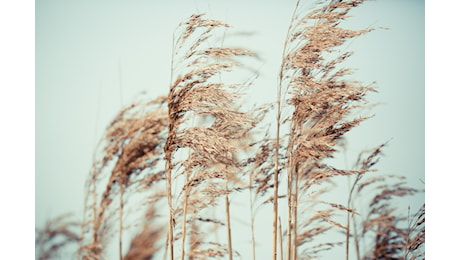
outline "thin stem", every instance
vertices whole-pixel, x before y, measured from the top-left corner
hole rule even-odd
[[[275,153],[275,175],[274,204],[273,237],[273,260],[277,260],[276,236],[277,232],[276,231],[277,227],[276,225],[278,210],[278,190],[279,160],[280,138],[281,116],[281,98],[282,88],[284,76],[285,67],[287,59],[286,56],[287,47],[291,33],[292,28],[294,23],[295,17],[300,0],[298,0],[295,7],[289,26],[285,40],[283,48],[282,58],[282,62],[279,74],[277,98],[277,131]],[[291,187],[292,181],[290,171],[288,168],[288,222],[287,229],[288,233],[287,238],[287,260],[290,260],[291,234]]]
[[[275,158],[274,181],[274,195],[273,218],[273,238],[272,242],[273,254],[273,260],[277,260],[277,231],[278,209],[278,189],[279,183],[278,179],[279,175],[279,159],[280,139],[280,135],[281,113],[281,83],[278,89],[277,108],[277,124],[276,137]]]
[[[405,235],[406,237],[405,246],[405,250],[404,259],[408,259],[409,252],[409,248],[408,248],[410,241],[411,226],[410,215],[410,206],[408,206],[408,212],[407,216],[408,226],[407,231]]]
[[[351,218],[353,223],[354,229],[354,234],[355,248],[357,256],[357,260],[359,260],[361,259],[360,255],[360,251],[358,238],[357,229],[357,224],[355,220],[355,216],[353,214]]]
[[[346,240],[346,260],[350,259],[349,258],[349,247],[350,241],[349,243],[350,233],[350,212],[347,212],[347,221]],[[351,201],[354,190],[358,182],[361,178],[361,175],[357,175],[355,180],[350,191],[347,203],[347,208],[350,208],[351,206]],[[355,235],[355,242],[357,257],[357,259],[360,259],[359,248],[359,247],[356,234]],[[356,229],[356,227],[353,228]]]
[[[184,200],[184,210],[183,223],[182,240],[181,258],[183,260],[184,260],[185,254],[185,249],[186,231],[187,233],[186,224],[186,220],[187,216],[186,212],[188,207],[188,203],[187,194],[186,197]]]
[[[294,215],[294,204],[293,197],[294,199],[293,191],[295,188],[293,184],[293,176],[295,175],[294,162],[295,158],[294,157],[294,137],[296,134],[296,127],[294,123],[295,122],[291,122],[291,127],[289,140],[288,147],[288,188],[287,186],[288,192],[288,216],[287,223],[288,221],[287,232],[287,255],[286,259],[291,260],[291,255],[293,250],[292,245],[293,213]]]
[[[346,260],[350,259],[349,258],[349,245],[350,229],[350,212],[347,212],[347,221],[346,228],[347,226],[346,235]]]
[[[349,246],[350,228],[350,212],[347,212],[347,219],[346,242],[346,260],[350,259],[349,258]],[[350,191],[347,203],[347,207],[350,208],[352,194],[357,183],[359,179],[359,175],[358,175],[355,180]]]
[[[287,254],[286,259],[289,260],[291,259],[291,244],[292,240],[291,236],[292,226],[292,176],[291,169],[288,169],[288,204],[287,231],[287,242],[286,247],[287,245],[286,254]]]
[[[95,245],[97,244],[98,238],[98,224],[97,207],[97,196],[96,185],[97,179],[95,174],[94,172],[92,179],[93,191],[92,193],[93,197],[93,214],[94,218],[93,223],[93,239],[92,244]]]
[[[227,175],[226,182],[226,195],[225,200],[226,212],[227,230],[228,248],[229,256],[229,260],[232,260],[233,258],[232,243],[231,231],[230,216],[229,197],[228,181],[228,177]]]
[[[293,196],[293,254],[293,259],[296,260],[297,260],[297,213],[298,193],[299,189],[298,186],[298,182],[299,182],[298,178],[297,173],[293,175],[295,179],[294,182],[295,185],[294,190],[295,192]]]
[[[167,180],[168,200],[169,215],[168,224],[168,238],[169,244],[170,260],[174,260],[173,234],[174,230],[173,228],[174,226],[173,212],[172,201],[172,179],[171,175],[172,175],[170,162],[170,158],[168,159],[166,163],[167,171]]]
[[[253,181],[253,172],[251,171],[249,178],[249,185],[250,201],[251,221],[250,226],[251,224],[251,239],[252,255],[252,259],[254,260],[256,259],[255,248],[255,241],[254,222],[254,211],[253,192],[253,187],[252,189]]]
[[[279,240],[280,256],[281,260],[283,260],[283,254],[282,247],[283,249],[282,236],[282,228],[281,219],[280,216],[278,220],[279,226]]]
[[[120,188],[119,207],[119,259],[122,260],[122,255],[123,257],[122,250],[122,242],[123,224],[123,186],[122,175],[120,171],[119,180]]]
[[[190,175],[188,171],[187,170],[185,185],[184,197],[183,208],[183,221],[182,240],[181,259],[182,260],[184,260],[185,254],[185,243],[187,232],[187,216],[188,206],[189,188],[189,184],[188,186]]]
[[[171,111],[168,111],[169,117],[170,118],[169,123],[169,129],[167,141],[164,149],[165,153],[166,163],[167,192],[169,213],[168,226],[168,239],[169,243],[168,243],[170,255],[170,260],[174,260],[174,247],[173,242],[174,244],[174,218],[173,216],[174,212],[172,202],[172,161],[171,163],[172,157],[172,147],[170,147],[174,136],[174,123],[176,122],[171,122]],[[171,98],[173,89],[172,88],[173,72],[175,48],[174,39],[174,35],[173,33],[172,42],[172,48],[170,68],[170,87],[169,102],[172,102]]]

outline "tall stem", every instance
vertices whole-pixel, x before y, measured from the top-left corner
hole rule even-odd
[[[347,212],[347,219],[346,242],[346,260],[350,259],[349,258],[349,250],[350,226],[350,212]],[[350,191],[347,203],[347,207],[350,208],[352,194],[355,186],[358,180],[358,178],[357,177]]]
[[[282,228],[281,219],[280,216],[278,220],[279,226],[279,240],[280,256],[281,260],[283,260],[283,254],[282,247],[283,249],[282,236]]]
[[[274,181],[274,195],[273,218],[273,238],[272,242],[273,254],[273,260],[277,260],[277,236],[278,206],[278,189],[279,183],[278,185],[279,169],[279,158],[280,138],[280,134],[281,112],[281,83],[278,88],[277,107],[277,130],[276,137],[275,158]]]
[[[95,245],[98,243],[98,226],[97,224],[98,220],[97,211],[98,213],[97,204],[97,197],[96,184],[97,180],[95,175],[94,174],[92,179],[93,191],[92,193],[93,197],[93,239],[92,244]]]
[[[252,259],[254,260],[256,259],[255,248],[255,241],[254,222],[254,211],[253,192],[252,186],[253,184],[253,172],[251,172],[250,175],[249,184],[250,202],[250,209],[251,217],[250,215],[251,221],[250,226],[251,224],[251,239],[252,255]]]
[[[227,230],[228,247],[229,255],[229,260],[232,260],[233,258],[232,243],[231,230],[230,217],[229,198],[228,179],[228,174],[227,172],[226,185],[226,195],[225,200],[226,212]]]
[[[347,221],[346,240],[346,260],[350,259],[349,258],[349,254],[350,234],[350,212],[347,212]],[[351,206],[351,201],[353,194],[355,188],[359,180],[361,175],[357,175],[355,180],[351,188],[348,199],[347,203],[347,207],[350,208]],[[358,260],[360,259],[359,250],[359,245],[357,245],[358,241],[357,240],[356,233],[355,235],[355,241],[357,249],[357,258]]]
[[[174,215],[172,204],[172,179],[171,175],[172,175],[170,159],[166,161],[167,173],[167,178],[168,206],[169,210],[168,231],[168,238],[169,244],[170,260],[174,260],[174,251],[173,240],[174,224],[173,213]]]
[[[297,260],[297,214],[298,194],[299,190],[298,185],[299,180],[296,172],[293,177],[294,177],[294,191],[295,191],[293,195],[293,240],[293,259],[296,260]]]
[[[276,224],[278,213],[278,186],[279,164],[280,135],[281,119],[281,101],[282,89],[284,77],[285,67],[287,60],[286,54],[290,36],[294,24],[296,11],[299,5],[300,0],[298,0],[293,13],[291,19],[285,40],[283,48],[282,59],[282,63],[280,68],[278,84],[277,101],[277,131],[275,153],[275,165],[274,204],[274,209],[273,232],[273,260],[277,260],[277,249],[276,244],[277,228]],[[286,252],[287,256],[287,260],[290,260],[291,242],[291,186],[292,182],[290,169],[288,167],[288,214],[287,237],[287,244],[286,242],[287,250]]]
[[[354,233],[355,247],[357,258],[355,259],[359,260],[361,259],[360,255],[360,251],[358,238],[357,229],[357,224],[355,220],[355,216],[353,214],[351,218],[353,223],[354,229]]]
[[[344,259],[349,260],[349,245],[350,229],[350,212],[347,212],[347,224],[346,228],[347,226],[346,235],[346,256],[345,254],[346,258]]]
[[[278,181],[279,175],[279,161],[280,139],[281,115],[281,92],[282,83],[283,71],[282,67],[279,76],[279,82],[277,94],[277,116],[276,120],[277,124],[276,133],[275,154],[274,177],[274,195],[273,218],[273,232],[272,249],[273,251],[272,256],[273,260],[277,260],[277,237],[278,205],[278,195],[279,179]],[[284,52],[283,55],[284,57]]]
[[[292,240],[291,236],[292,226],[292,173],[290,167],[288,170],[288,212],[287,223],[287,227],[286,252],[286,258],[287,260],[291,260],[291,246]]]
[[[174,260],[174,223],[174,218],[173,216],[174,212],[172,202],[172,153],[173,153],[171,145],[173,141],[175,133],[175,129],[174,124],[177,122],[171,122],[173,121],[171,113],[170,103],[173,102],[172,95],[173,97],[173,88],[172,84],[174,68],[174,58],[175,52],[174,35],[173,33],[172,42],[172,48],[170,68],[170,91],[168,99],[168,111],[169,117],[168,136],[165,147],[164,147],[166,163],[167,192],[169,213],[168,226],[168,241],[170,256],[170,260]]]
[[[188,185],[190,177],[190,175],[188,171],[187,170],[185,185],[184,197],[183,208],[183,221],[182,240],[181,259],[182,260],[184,260],[185,254],[185,244],[187,232],[187,220],[188,202],[189,192],[190,186]]]
[[[120,188],[119,207],[119,259],[122,260],[122,241],[123,223],[123,186],[122,175],[120,172],[119,180]]]

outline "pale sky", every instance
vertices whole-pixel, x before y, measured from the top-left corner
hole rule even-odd
[[[234,26],[236,31],[255,32],[240,44],[257,52],[262,58],[258,64],[261,75],[249,100],[260,103],[274,101],[276,96],[276,81],[283,44],[291,14],[295,5],[294,0],[212,1],[197,0],[193,1],[108,1],[102,0],[84,1],[42,0],[36,2],[36,32],[35,161],[35,221],[37,227],[43,226],[46,220],[66,212],[74,212],[79,218],[82,214],[85,180],[90,169],[95,145],[107,125],[122,106],[131,103],[142,91],[153,98],[168,91],[172,33],[179,23],[194,13],[207,13],[209,18],[222,20]],[[420,180],[424,180],[424,151],[425,147],[424,130],[424,79],[425,55],[424,0],[382,0],[367,2],[351,13],[353,17],[346,23],[353,28],[387,27],[391,30],[377,30],[355,40],[349,48],[356,52],[349,61],[350,66],[358,69],[353,78],[366,83],[376,82],[379,93],[370,95],[369,100],[380,104],[370,112],[376,116],[350,132],[348,141],[349,145],[346,158],[349,166],[361,150],[375,147],[392,139],[377,167],[381,173],[406,175],[415,188],[424,188]],[[265,248],[261,246],[258,254],[262,260],[270,251],[270,241]],[[423,196],[412,202],[416,209],[423,201]]]

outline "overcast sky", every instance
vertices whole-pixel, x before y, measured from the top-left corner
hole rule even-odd
[[[41,0],[36,2],[36,30],[35,161],[35,226],[42,226],[46,220],[62,213],[72,212],[80,217],[83,205],[85,179],[90,170],[94,148],[104,129],[121,107],[130,103],[142,93],[153,98],[168,92],[172,32],[179,23],[194,13],[207,13],[209,18],[220,19],[232,25],[236,31],[255,32],[240,44],[258,52],[262,59],[258,64],[261,75],[252,92],[251,101],[263,103],[276,100],[276,78],[281,58],[282,46],[295,1],[270,0],[236,1],[139,1],[107,1],[101,0],[85,1]],[[346,24],[352,28],[389,27],[391,30],[377,30],[355,40],[349,48],[356,52],[348,64],[358,69],[354,78],[366,83],[376,82],[379,93],[370,95],[369,101],[381,104],[371,111],[376,116],[350,133],[347,152],[348,166],[354,161],[354,155],[365,149],[369,149],[392,139],[378,167],[380,172],[405,175],[416,188],[424,187],[420,180],[424,180],[424,151],[425,147],[424,130],[424,47],[424,0],[384,0],[368,2],[352,12],[353,17]],[[423,202],[423,197],[414,201],[415,206]]]

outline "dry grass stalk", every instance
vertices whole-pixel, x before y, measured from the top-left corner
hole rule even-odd
[[[280,216],[278,220],[279,228],[279,235],[278,233],[279,240],[279,244],[280,256],[281,260],[283,260],[283,254],[282,247],[283,249],[282,236],[282,227],[281,220]]]
[[[282,57],[283,57],[280,71],[279,76],[277,92],[277,104],[276,125],[277,123],[276,132],[275,152],[274,185],[274,195],[273,218],[273,228],[272,235],[273,233],[272,244],[272,259],[277,260],[277,232],[278,210],[278,204],[279,174],[279,167],[280,161],[279,157],[280,153],[280,141],[281,135],[280,131],[282,120],[281,116],[282,102],[282,93],[284,74],[284,64],[286,61],[285,57],[286,55],[288,44],[288,40],[290,37],[293,27],[295,17],[300,1],[297,1],[290,23],[285,40],[283,48]],[[290,233],[290,227],[288,227],[288,236],[287,251],[290,251],[291,238]],[[291,196],[290,195],[290,189],[288,189],[289,193],[288,198],[288,203],[290,203]],[[290,214],[288,214],[288,223],[290,223]],[[291,184],[290,180],[289,178],[288,185]],[[289,253],[287,259],[289,260]]]
[[[387,175],[382,178],[373,178],[359,185],[353,201],[357,201],[359,197],[370,196],[364,194],[372,189],[372,196],[369,203],[367,216],[358,224],[355,223],[355,240],[358,259],[361,259],[360,255],[364,255],[363,259],[408,259],[409,253],[416,259],[424,256],[424,252],[418,253],[417,249],[421,248],[424,243],[424,207],[413,217],[402,217],[397,214],[397,207],[393,205],[397,199],[413,195],[422,191],[407,187],[403,177]],[[361,243],[365,238],[371,238],[373,242],[372,249],[360,253],[360,249],[365,248]],[[403,227],[404,219],[409,221],[408,227]],[[391,183],[390,179],[395,179],[396,183]],[[357,218],[352,218],[353,222],[358,222]],[[416,245],[412,250],[411,245]],[[356,229],[361,226],[361,230]],[[384,182],[380,184],[383,178]]]
[[[424,251],[425,239],[425,204],[423,204],[418,211],[414,216],[408,216],[409,224],[406,233],[406,235],[405,246],[406,244],[404,258],[412,260],[420,259],[424,259],[425,255]]]
[[[318,8],[304,15],[295,11],[291,23],[286,42],[280,74],[279,92],[289,92],[291,96],[287,103],[293,107],[292,117],[288,118],[291,124],[287,148],[288,164],[287,172],[288,176],[288,194],[287,259],[297,259],[297,207],[300,206],[298,199],[301,192],[309,189],[311,185],[323,182],[327,179],[336,175],[351,174],[352,172],[342,171],[334,172],[333,168],[323,166],[321,161],[327,158],[333,157],[334,148],[345,133],[367,118],[348,119],[351,113],[363,103],[366,93],[374,88],[361,86],[358,82],[350,82],[343,78],[350,73],[350,69],[337,69],[339,64],[347,59],[352,53],[340,53],[334,58],[330,58],[338,48],[348,40],[359,36],[371,30],[356,31],[339,28],[340,21],[346,17],[351,8],[357,6],[364,1],[350,1],[323,1]],[[297,10],[301,1],[297,1]]]
[[[240,95],[237,90],[242,84],[222,84],[215,77],[226,71],[229,72],[240,64],[233,58],[244,56],[253,56],[252,52],[237,48],[226,48],[204,47],[203,43],[211,41],[213,35],[220,28],[229,26],[219,21],[203,19],[203,15],[192,15],[187,21],[182,24],[181,33],[175,40],[174,53],[171,70],[173,74],[168,100],[169,130],[165,148],[166,168],[168,184],[168,202],[170,209],[170,221],[169,242],[170,258],[173,259],[174,251],[174,232],[172,222],[176,219],[172,192],[173,180],[181,176],[185,177],[185,182],[183,190],[182,231],[181,259],[185,258],[185,245],[189,210],[195,215],[205,208],[193,197],[197,195],[195,191],[200,190],[201,195],[205,192],[216,199],[221,195],[225,195],[228,243],[228,255],[231,260],[233,252],[231,240],[229,202],[229,180],[233,183],[240,183],[239,178],[235,174],[239,169],[239,160],[236,155],[244,146],[242,145],[249,136],[249,131],[255,126],[256,122],[251,113],[242,112],[236,102]],[[175,159],[176,151],[185,148],[189,151],[188,158],[176,164]],[[210,127],[195,126],[190,122],[210,118]],[[194,252],[188,253],[198,257],[200,250],[197,246]],[[204,190],[200,186],[201,181],[205,183]],[[173,169],[177,169],[177,173],[173,176]]]
[[[69,241],[79,241],[79,259],[103,259],[109,238],[116,235],[113,228],[118,211],[119,258],[123,258],[122,241],[128,227],[137,225],[124,218],[129,215],[128,196],[151,194],[136,206],[152,208],[167,197],[168,232],[163,243],[161,230],[153,227],[152,219],[163,216],[150,210],[144,217],[140,231],[133,239],[124,259],[151,259],[160,248],[164,248],[164,258],[174,259],[180,242],[180,259],[231,258],[239,253],[232,247],[230,200],[233,192],[248,189],[250,194],[252,256],[255,260],[255,235],[254,230],[256,209],[273,202],[272,245],[272,259],[283,258],[283,235],[278,203],[282,197],[288,198],[285,252],[287,260],[313,258],[323,251],[345,244],[346,258],[349,257],[350,238],[353,236],[358,259],[397,259],[402,256],[406,259],[418,259],[424,256],[425,215],[424,206],[408,221],[408,227],[401,227],[400,223],[407,218],[397,216],[393,200],[420,192],[407,187],[400,177],[397,183],[389,183],[391,176],[362,178],[377,162],[383,145],[377,148],[353,170],[341,170],[327,164],[325,159],[333,157],[345,134],[368,117],[352,118],[354,112],[365,104],[365,97],[373,88],[346,79],[352,70],[339,67],[352,53],[338,51],[345,42],[371,30],[349,30],[338,27],[352,8],[360,5],[365,0],[320,1],[317,9],[304,14],[298,0],[294,11],[284,46],[277,91],[276,112],[276,136],[272,139],[267,133],[262,140],[253,141],[253,131],[268,111],[267,107],[243,112],[238,102],[243,94],[238,90],[253,83],[222,83],[222,77],[242,67],[238,58],[255,56],[253,52],[240,48],[211,47],[218,31],[230,27],[221,21],[205,19],[203,14],[193,15],[179,26],[179,34],[174,36],[169,95],[146,103],[139,103],[123,108],[107,129],[103,144],[104,157],[94,162],[87,184],[87,193],[81,239],[60,226],[55,233],[49,232],[38,240],[42,244],[53,240],[54,234],[64,234]],[[335,176],[356,176],[346,205],[323,200],[322,197],[332,189]],[[378,191],[369,202],[368,212],[356,210],[354,202],[371,187]],[[346,234],[346,242],[318,242],[318,238],[333,230],[338,230]],[[225,220],[220,216],[210,216],[209,212],[223,204],[225,208]],[[225,228],[227,236],[226,244],[210,237]],[[374,242],[371,250],[363,251],[362,241],[370,236]],[[287,180],[287,195],[279,194],[279,182]],[[62,245],[41,249],[45,256],[51,254]],[[340,215],[347,215],[347,221],[344,225],[335,218]],[[288,127],[289,131],[284,139],[282,129]],[[165,182],[166,189],[158,189]],[[112,203],[118,196],[119,204]],[[98,188],[104,184],[102,193]]]
[[[363,151],[359,156],[354,168],[360,168],[364,173],[357,174],[355,180],[352,185],[351,189],[348,196],[347,207],[350,208],[355,189],[358,183],[362,178],[365,172],[369,171],[379,160],[379,156],[382,154],[382,148],[387,144],[383,144],[378,147],[374,149],[368,157],[364,159],[360,158],[363,156]],[[350,236],[351,236],[350,229],[350,222],[351,212],[347,212],[347,220],[346,227],[347,225],[346,239],[346,243],[345,247],[346,251],[345,255],[347,260],[349,258],[349,254]],[[355,234],[355,242],[357,258],[360,259],[359,244],[356,240],[357,236]],[[358,192],[365,186],[359,185]]]
[[[228,185],[229,181],[229,177],[227,176],[225,181],[226,187],[225,204],[226,214],[227,234],[228,247],[229,255],[229,260],[232,260],[233,258],[233,252],[232,239],[230,213],[229,191],[229,187]]]
[[[122,191],[132,184],[136,182],[136,177],[141,174],[145,170],[154,167],[161,157],[161,151],[167,119],[165,112],[160,108],[166,99],[162,97],[144,104],[140,103],[134,104],[122,109],[107,129],[105,137],[106,143],[103,149],[105,156],[99,161],[95,163],[88,184],[88,189],[93,192],[92,210],[86,213],[91,216],[92,221],[84,224],[92,226],[92,239],[80,247],[80,252],[83,252],[83,258],[96,258],[101,257],[102,251],[101,249],[105,247],[104,237],[110,233],[110,218],[114,215],[107,212],[115,196],[119,191],[120,201],[118,209],[120,218],[119,237],[121,243],[122,228],[123,200]],[[107,184],[98,202],[96,186],[103,178],[103,173],[105,169],[110,167],[114,165],[108,178]],[[142,179],[147,176],[142,175]]]
[[[252,253],[252,258],[256,259],[255,248],[255,234],[254,230],[255,218],[258,209],[265,204],[273,203],[276,195],[272,195],[272,191],[277,188],[275,187],[272,176],[275,172],[274,167],[276,163],[272,159],[276,153],[275,148],[275,141],[270,138],[267,132],[262,140],[250,144],[249,147],[257,149],[241,166],[248,175],[249,202],[250,214],[251,241]],[[266,109],[262,112],[265,113]]]

